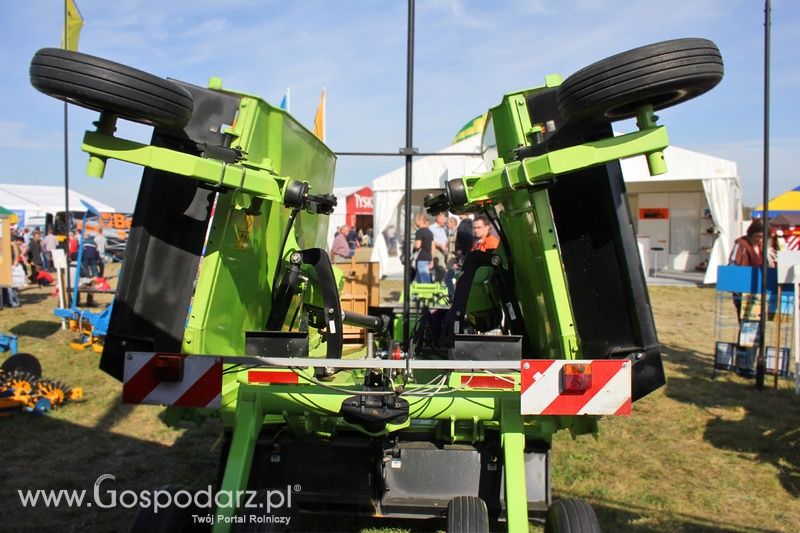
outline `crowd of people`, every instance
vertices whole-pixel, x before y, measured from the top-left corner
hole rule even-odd
[[[370,227],[365,230],[361,229],[358,230],[347,224],[338,227],[334,239],[331,249],[331,257],[334,262],[338,262],[350,260],[355,254],[357,249],[361,247],[371,247],[373,244],[373,229]]]
[[[484,215],[478,215],[473,218],[466,214],[461,214],[458,220],[441,212],[433,220],[427,213],[418,214],[415,221],[417,228],[414,238],[412,260],[412,265],[415,270],[414,280],[421,283],[442,282],[446,285],[451,298],[454,292],[455,281],[465,258],[470,251],[487,251],[495,249],[500,245],[499,239],[488,217]]]
[[[11,243],[12,286],[4,288],[0,294],[0,306],[20,307],[19,290],[29,284],[47,287],[55,282],[52,274],[55,270],[54,253],[59,247],[63,247],[70,261],[77,261],[79,244],[75,231],[70,231],[64,245],[60,244],[52,229],[48,228],[44,237],[39,227],[30,228],[26,227],[12,231]],[[87,234],[84,239],[81,266],[80,264],[81,277],[103,277],[106,238],[100,231],[95,234]]]

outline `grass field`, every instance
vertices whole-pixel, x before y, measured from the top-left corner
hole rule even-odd
[[[633,416],[604,420],[599,441],[587,436],[572,440],[568,434],[557,434],[552,453],[552,479],[555,496],[587,498],[594,506],[606,531],[656,532],[689,531],[800,531],[800,400],[785,381],[779,390],[754,391],[751,382],[727,373],[712,381],[712,352],[714,340],[714,291],[709,289],[652,287],[651,295],[669,380],[667,386],[635,404]],[[85,388],[85,399],[42,417],[20,415],[0,420],[0,531],[127,531],[134,510],[89,508],[23,509],[17,489],[85,489],[90,493],[94,482],[102,473],[117,476],[105,487],[139,491],[170,483],[199,487],[215,482],[220,451],[219,428],[214,421],[173,430],[163,425],[161,407],[120,405],[120,385],[97,369],[98,353],[72,351],[67,345],[74,335],[63,330],[51,313],[55,303],[48,289],[26,289],[21,296],[23,308],[0,310],[0,331],[20,335],[20,351],[34,353],[42,360],[45,375]],[[443,522],[386,521],[374,520],[348,521],[302,521],[300,530],[355,531],[393,532],[443,529]]]

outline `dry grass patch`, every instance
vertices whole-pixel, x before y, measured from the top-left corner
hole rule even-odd
[[[651,294],[660,340],[664,348],[668,385],[634,405],[634,415],[603,421],[599,441],[587,436],[573,441],[568,434],[556,435],[552,456],[552,476],[555,495],[586,498],[595,506],[607,531],[662,532],[683,531],[800,531],[800,401],[785,382],[780,390],[753,391],[752,382],[727,373],[712,381],[712,352],[714,344],[714,290],[652,287]],[[74,334],[61,330],[52,313],[54,302],[48,289],[27,289],[22,293],[23,308],[0,310],[0,331],[20,334],[20,349],[41,358],[45,375],[84,387],[86,399],[43,417],[18,416],[1,419],[3,471],[0,481],[0,530],[126,531],[134,512],[127,510],[21,508],[17,489],[90,489],[96,477],[107,472],[116,475],[115,489],[144,490],[171,482],[199,488],[216,481],[219,452],[219,425],[211,420],[200,427],[167,428],[162,421],[163,409],[151,406],[122,406],[119,402],[120,384],[97,369],[99,354],[71,351],[67,344]],[[304,529],[393,533],[442,529],[442,522],[397,522],[350,520],[330,522],[326,519],[303,522]],[[392,285],[388,291],[399,291],[399,284]]]

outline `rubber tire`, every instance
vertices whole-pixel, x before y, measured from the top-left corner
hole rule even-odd
[[[560,499],[553,502],[548,509],[545,522],[545,533],[600,533],[601,529],[596,515],[591,506],[583,500],[577,499]]]
[[[31,376],[37,379],[41,378],[41,365],[37,358],[34,355],[26,353],[16,353],[4,361],[0,367],[2,371],[9,374],[16,371],[29,374]]]
[[[559,110],[563,119],[568,122],[598,118],[614,121],[634,117],[637,109],[646,104],[652,105],[656,111],[693,98],[710,90],[721,81],[724,71],[722,59],[718,48],[712,41],[698,38],[685,38],[660,42],[631,50],[606,58],[582,69],[567,78],[560,86],[557,97]]]
[[[193,98],[187,90],[173,82],[124,65],[86,54],[55,48],[45,48],[38,51],[33,57],[29,71],[31,83],[37,90],[61,100],[98,111],[107,111],[124,118],[144,124],[179,129],[184,128],[191,118],[193,109]]]
[[[488,512],[485,502],[480,498],[472,496],[461,496],[452,499],[449,503],[447,509],[447,533],[489,533],[490,530]]]

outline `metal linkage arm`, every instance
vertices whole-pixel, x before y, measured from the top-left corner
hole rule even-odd
[[[271,172],[247,163],[231,164],[212,159],[208,159],[162,147],[153,146],[115,137],[107,133],[86,131],[81,149],[90,154],[90,160],[86,173],[95,177],[102,177],[105,167],[105,161],[110,158],[193,178],[218,187],[222,187],[319,214],[330,214],[336,204],[334,195],[310,195],[307,183],[285,177],[280,177]]]
[[[655,126],[624,135],[586,143],[557,150],[540,155],[509,163],[479,176],[468,176],[448,182],[448,196],[452,207],[456,208],[469,204],[478,204],[487,202],[501,194],[509,191],[543,185],[557,176],[608,163],[617,160],[645,154],[657,153],[669,145],[666,130],[663,126]],[[663,164],[651,166],[651,172],[658,174],[667,171]]]

